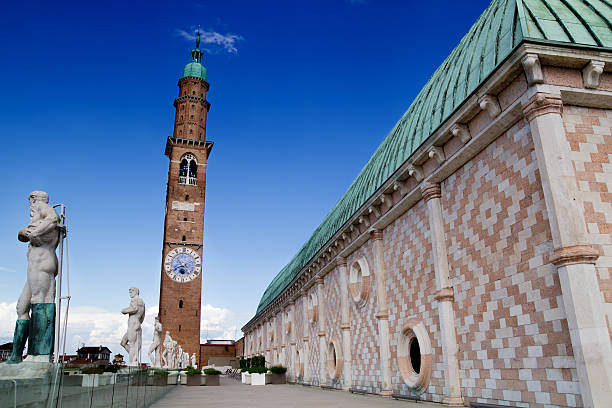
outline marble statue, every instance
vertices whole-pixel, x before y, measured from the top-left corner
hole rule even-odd
[[[161,361],[161,345],[162,327],[159,316],[155,316],[154,327],[153,340],[148,352],[151,363],[153,367],[158,368],[162,368]]]
[[[185,367],[189,366],[189,353],[185,352],[183,352],[182,359],[182,366]]]
[[[138,366],[140,362],[140,357],[139,357],[142,345],[142,330],[141,326],[145,316],[145,306],[144,302],[139,296],[139,289],[135,287],[131,287],[129,290],[129,294],[131,299],[129,306],[121,310],[122,313],[128,315],[128,328],[120,343],[129,354],[128,363],[129,366]]]
[[[12,353],[6,364],[16,364],[22,362],[22,356],[26,341],[28,340],[28,356],[26,361],[41,362],[49,362],[54,347],[55,315],[55,278],[58,272],[58,261],[55,251],[60,240],[59,227],[59,217],[55,210],[48,204],[49,200],[48,193],[41,191],[34,191],[29,195],[30,209],[30,223],[18,232],[18,240],[22,242],[29,242],[27,256],[28,262],[26,282],[17,303],[17,319],[14,332]]]
[[[171,364],[171,368],[175,369],[178,368],[178,345],[177,341],[173,340],[172,339],[171,350],[171,359],[172,363]]]
[[[192,367],[197,368],[196,358],[196,354],[194,352],[191,357],[191,363]]]
[[[171,362],[171,355],[172,339],[169,331],[166,331],[166,334],[163,342],[162,361],[162,367],[165,368],[170,368]]]
[[[185,368],[185,366],[183,364],[183,350],[181,346],[179,345],[178,344],[176,357],[177,359],[177,368]]]

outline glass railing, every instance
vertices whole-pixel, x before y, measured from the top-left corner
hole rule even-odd
[[[142,370],[135,368],[122,368],[116,373],[88,374],[77,374],[69,375],[65,373],[62,365],[52,365],[49,371],[34,378],[20,379],[0,379],[0,407],[12,407],[83,408],[107,408],[111,407],[134,408],[148,407],[175,386],[168,384],[168,372],[157,370]],[[176,384],[176,377],[173,382]]]

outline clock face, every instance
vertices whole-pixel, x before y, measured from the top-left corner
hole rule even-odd
[[[176,282],[188,282],[193,280],[201,273],[201,260],[199,254],[195,251],[186,247],[179,247],[170,251],[166,256],[164,264],[164,268],[167,275]]]

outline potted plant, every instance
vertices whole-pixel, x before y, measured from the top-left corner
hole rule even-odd
[[[84,387],[98,387],[99,385],[100,375],[105,371],[101,368],[95,367],[86,367],[82,369],[83,378],[82,385]]]
[[[194,369],[193,367],[189,366],[188,366],[186,371],[187,377],[186,385],[191,386],[198,386],[202,385],[202,381],[201,376],[202,372],[198,369]]]
[[[271,366],[269,370],[271,374],[270,375],[270,383],[273,384],[286,384],[286,374],[287,368],[282,366],[283,365],[279,365],[275,366]]]
[[[247,359],[241,358],[239,362],[239,366],[241,371],[241,381],[243,384],[246,383],[246,377],[247,371],[246,371],[248,367],[247,364]]]
[[[266,374],[268,370],[266,367],[252,367],[248,369],[248,370],[251,376],[251,385],[265,385],[266,383]]]
[[[205,385],[210,386],[219,386],[220,384],[219,376],[221,372],[213,368],[208,368],[204,370],[205,378]]]

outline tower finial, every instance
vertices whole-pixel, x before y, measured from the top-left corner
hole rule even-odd
[[[199,47],[200,41],[200,25],[198,25],[196,41],[196,49],[200,48]]]

